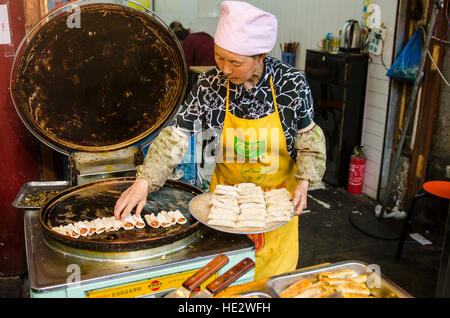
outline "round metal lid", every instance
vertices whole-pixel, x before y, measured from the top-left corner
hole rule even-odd
[[[187,68],[182,48],[172,31],[162,22],[143,11],[119,4],[115,0],[110,3],[82,0],[60,8],[42,19],[26,37],[18,49],[11,73],[11,95],[18,114],[31,132],[44,143],[63,153],[74,151],[97,152],[117,150],[139,142],[169,123],[175,114],[183,98],[187,83]]]

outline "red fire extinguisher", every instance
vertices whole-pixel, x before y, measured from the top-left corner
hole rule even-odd
[[[353,152],[352,156],[351,154],[349,169],[348,182],[347,189],[349,193],[354,194],[361,194],[363,185],[364,173],[366,159],[362,150],[363,146],[355,146]]]

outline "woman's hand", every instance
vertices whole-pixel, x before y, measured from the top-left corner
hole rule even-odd
[[[300,180],[294,192],[293,204],[296,209],[295,215],[300,215],[303,210],[306,209],[307,205],[307,194],[309,185],[309,181],[307,180]]]
[[[144,179],[137,179],[120,197],[117,201],[114,210],[114,215],[116,219],[120,219],[124,220],[127,215],[131,213],[132,209],[137,205],[135,215],[139,216],[146,203],[148,192],[148,181]]]

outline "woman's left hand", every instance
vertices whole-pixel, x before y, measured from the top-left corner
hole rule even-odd
[[[307,205],[307,194],[309,185],[309,181],[307,180],[300,180],[294,192],[293,204],[296,209],[295,215],[300,215],[303,210],[306,209]]]

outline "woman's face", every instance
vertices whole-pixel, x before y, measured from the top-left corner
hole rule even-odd
[[[221,71],[225,73],[228,78],[233,84],[238,85],[245,83],[252,79],[260,66],[264,59],[265,55],[250,56],[246,56],[233,53],[220,47],[215,44],[215,60],[217,64]]]

